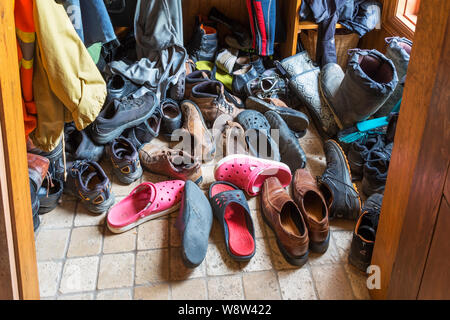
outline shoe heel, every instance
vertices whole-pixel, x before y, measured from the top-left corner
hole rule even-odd
[[[330,232],[329,230],[327,238],[325,241],[321,242],[314,242],[310,241],[309,246],[309,248],[312,252],[322,254],[326,252],[329,246],[329,242],[331,234],[331,230]]]

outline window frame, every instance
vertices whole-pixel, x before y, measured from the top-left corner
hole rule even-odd
[[[413,8],[407,6],[409,0],[384,0],[383,4],[382,23],[384,27],[390,34],[398,36],[405,37],[411,40],[413,39],[416,25],[414,21],[414,13],[417,13],[421,1],[419,0]]]

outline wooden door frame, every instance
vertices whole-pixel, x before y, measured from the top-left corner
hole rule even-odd
[[[371,296],[376,299],[417,299],[442,195],[449,161],[450,130],[449,125],[449,85],[450,25],[449,17],[450,1],[431,0],[422,1],[414,36],[414,40],[396,133],[382,208],[372,260],[372,265],[380,266],[381,276],[381,289],[371,290]]]
[[[0,101],[1,153],[0,166],[2,178],[1,183],[1,201],[2,215],[0,219],[1,249],[6,249],[8,253],[0,262],[0,296],[6,299],[39,299],[39,292],[37,266],[28,174],[27,157],[22,105],[21,87],[20,82],[14,18],[13,1],[0,1]]]

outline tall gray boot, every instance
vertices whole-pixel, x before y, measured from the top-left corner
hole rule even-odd
[[[328,98],[327,101],[335,117],[335,119],[340,129],[351,127],[357,122],[365,120],[375,113],[385,102],[393,92],[398,82],[397,74],[393,62],[376,50],[366,50],[354,49],[350,58],[345,75],[338,89],[333,96]]]
[[[387,116],[392,110],[398,102],[402,97],[403,93],[403,85],[402,81],[406,75],[410,57],[410,54],[412,46],[412,42],[406,38],[394,37],[384,39],[388,44],[386,51],[386,57],[392,60],[396,69],[399,82],[396,87],[393,93],[383,105],[375,114],[374,116],[379,117]]]

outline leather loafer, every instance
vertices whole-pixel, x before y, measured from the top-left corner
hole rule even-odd
[[[278,143],[281,159],[281,161],[287,164],[290,168],[292,172],[300,168],[305,168],[307,159],[306,155],[293,132],[291,131],[286,123],[279,114],[273,111],[269,111],[264,114],[269,123],[272,130],[279,130],[279,143]]]
[[[276,237],[278,246],[285,259],[292,265],[301,266],[307,262],[308,256],[309,239],[307,227],[303,217],[298,207],[282,186],[276,177],[270,177],[265,180],[263,185],[261,199],[262,216],[265,222],[273,231]]]
[[[293,181],[293,198],[300,210],[307,225],[311,251],[319,253],[324,253],[329,246],[330,232],[328,216],[328,205],[322,193],[317,185],[316,181],[306,169],[298,169],[295,173]]]

